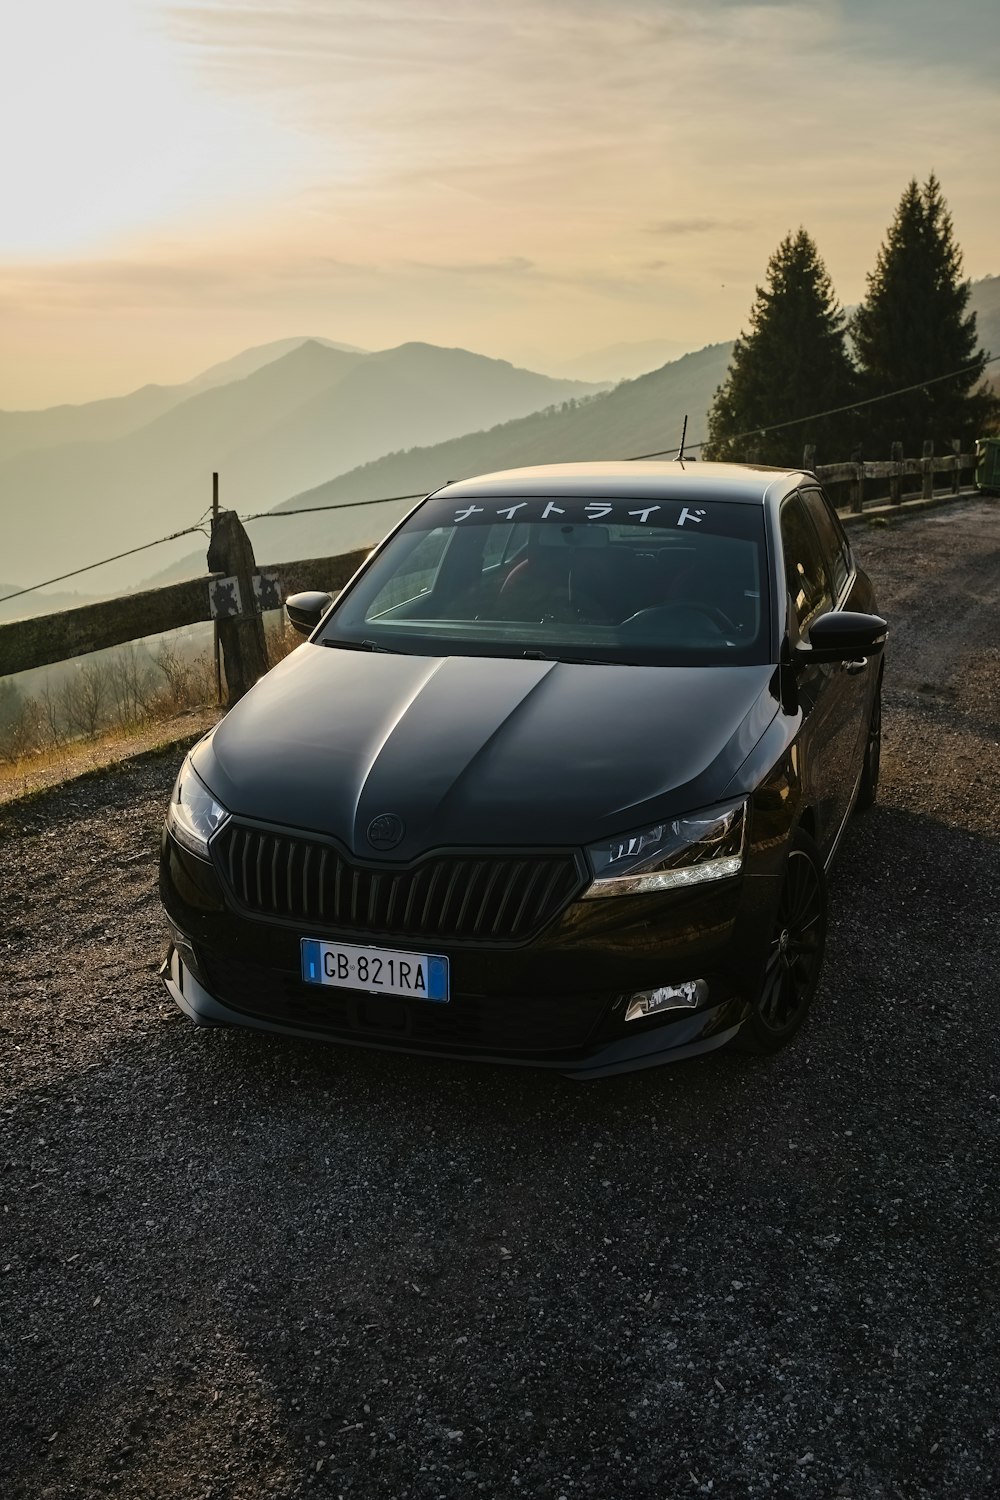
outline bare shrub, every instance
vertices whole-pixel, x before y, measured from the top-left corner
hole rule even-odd
[[[129,729],[149,717],[150,709],[156,695],[156,684],[152,666],[135,647],[134,643],[129,643],[114,655],[110,662],[110,679],[115,718],[122,729]]]
[[[17,717],[23,705],[23,695],[13,681],[3,679],[0,683],[0,729]]]
[[[163,675],[166,683],[157,698],[157,707],[162,711],[178,712],[214,701],[216,695],[213,660],[209,652],[201,652],[194,656],[184,655],[175,644],[164,641],[160,645],[153,659],[155,665]]]
[[[60,746],[65,738],[66,727],[58,695],[54,690],[51,682],[47,681],[38,696],[37,701],[43,735],[48,744],[54,747]]]
[[[186,705],[188,696],[191,673],[191,662],[178,649],[176,645],[163,640],[159,646],[153,658],[155,666],[163,675],[165,685],[159,695],[159,703],[164,707],[176,710]]]
[[[73,732],[82,736],[93,737],[107,722],[111,698],[111,666],[107,661],[88,661],[65,680],[59,692],[59,705],[64,721]]]
[[[26,698],[11,684],[0,684],[0,758],[13,763],[32,753],[39,747],[41,736],[41,719],[37,703],[32,698]]]
[[[211,651],[205,651],[196,657],[193,664],[192,687],[193,700],[190,706],[200,707],[217,702],[218,695],[214,659]]]

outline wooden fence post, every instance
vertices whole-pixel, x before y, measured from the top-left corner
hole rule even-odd
[[[903,445],[901,441],[896,441],[891,444],[891,461],[895,467],[894,472],[890,475],[889,484],[890,503],[894,505],[902,503]]]
[[[802,468],[807,472],[812,473],[815,468],[816,448],[815,444],[806,444],[803,451]]]
[[[220,510],[208,548],[209,571],[235,578],[238,589],[238,613],[218,619],[219,637],[224,658],[228,706],[243,696],[268,667],[264,627],[254,588],[255,559],[251,542],[236,513],[230,510]]]
[[[216,702],[221,705],[222,701],[222,669],[218,620],[213,620],[213,655],[216,684]],[[219,477],[218,472],[213,472],[212,479],[212,514],[210,532],[210,536],[214,534],[217,525],[220,510],[219,499]]]
[[[852,461],[856,467],[856,474],[851,486],[850,508],[852,513],[859,514],[863,512],[864,488],[864,466],[862,450],[859,445],[852,454]]]
[[[934,447],[933,440],[924,440],[921,463],[922,479],[922,498],[929,499],[933,498],[934,488],[933,451]]]
[[[957,438],[952,440],[952,447],[954,455],[954,468],[952,474],[952,482],[951,491],[953,495],[957,495],[960,491],[960,471],[961,439]]]

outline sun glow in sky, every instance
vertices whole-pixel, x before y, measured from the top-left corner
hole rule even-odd
[[[938,172],[972,276],[997,272],[1000,8],[983,0],[955,0],[945,15],[933,0],[792,0],[760,4],[658,0],[463,0],[188,0],[35,0],[7,11],[0,64],[0,332],[0,406],[30,406],[109,395],[148,380],[179,380],[253,342],[309,332],[373,348],[412,339],[462,345],[548,369],[575,353],[620,341],[668,338],[693,348],[737,333],[776,242],[801,223],[816,237],[843,301],[856,301],[905,181]]]
[[[33,0],[5,22],[5,47],[0,57],[0,127],[5,141],[17,141],[18,150],[4,152],[0,169],[4,254],[43,258],[68,255],[93,256],[116,245],[123,235],[185,222],[200,214],[227,212],[281,191],[288,172],[307,182],[309,169],[302,160],[307,139],[262,118],[249,99],[216,99],[186,63],[183,49],[171,43],[155,10],[133,0],[93,0],[83,5]]]

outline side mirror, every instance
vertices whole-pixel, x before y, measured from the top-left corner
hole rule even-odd
[[[846,662],[878,654],[884,648],[888,627],[887,622],[879,616],[845,611],[832,611],[819,617],[810,627],[808,642],[801,642],[793,651],[793,659],[804,663],[825,663]]]
[[[315,630],[323,616],[331,606],[333,599],[330,594],[318,591],[306,591],[289,596],[285,602],[285,610],[290,622],[299,633],[308,636]]]

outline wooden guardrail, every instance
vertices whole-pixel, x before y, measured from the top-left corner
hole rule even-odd
[[[367,557],[367,548],[323,558],[306,559],[260,568],[255,562],[251,542],[234,511],[218,511],[208,555],[209,573],[201,577],[48,615],[0,623],[0,678],[190,625],[217,620],[224,659],[229,702],[235,701],[266,667],[261,613],[268,608],[277,608],[290,593],[311,589],[337,592]],[[949,475],[949,492],[959,493],[962,472],[975,468],[976,455],[957,451],[936,457],[928,442],[920,459],[904,459],[899,444],[888,461],[866,461],[858,454],[850,462],[816,466],[814,449],[805,449],[803,467],[829,486],[848,486],[849,503],[842,508],[856,514],[863,512],[866,481],[887,480],[890,504],[903,504],[907,480],[919,480],[919,498],[933,498],[935,475]]]
[[[808,447],[804,450],[803,467],[814,474],[827,486],[849,486],[849,505],[843,508],[860,515],[864,507],[866,480],[888,480],[888,497],[890,504],[903,504],[906,479],[919,479],[919,495],[915,491],[909,498],[932,499],[935,493],[935,475],[949,475],[949,489],[952,494],[960,493],[962,471],[975,471],[978,456],[974,453],[962,453],[958,441],[950,454],[934,455],[932,442],[924,442],[922,458],[903,458],[901,444],[893,444],[893,456],[887,461],[866,461],[859,455],[848,462],[829,465],[815,465],[815,448]]]
[[[212,585],[225,581],[225,573],[217,572],[202,577],[43,616],[0,623],[0,678],[215,618],[212,606]],[[369,548],[345,554],[283,563],[256,570],[280,595],[275,604],[291,593],[309,589],[336,590],[343,586],[366,558]]]

